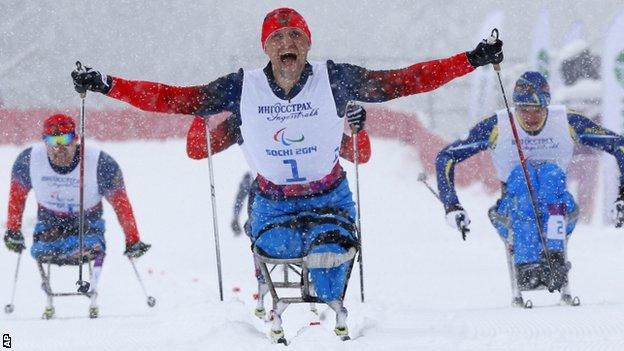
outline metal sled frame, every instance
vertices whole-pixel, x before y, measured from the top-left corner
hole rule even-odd
[[[544,290],[547,288],[543,287],[535,289],[521,289],[518,284],[517,275],[517,270],[515,264],[513,245],[513,232],[510,228],[507,239],[501,237],[505,246],[507,261],[511,284],[512,300],[512,305],[516,307],[531,308],[533,307],[532,301],[528,300],[524,301],[522,294],[523,291],[533,291]],[[577,306],[581,303],[577,296],[572,297],[569,287],[569,279],[568,284],[564,285],[561,290],[561,301],[569,305]],[[566,238],[564,241],[564,259],[567,264],[567,245],[568,237],[566,234]]]
[[[42,279],[42,288],[48,297],[49,300],[54,297],[77,296],[83,296],[90,297],[92,292],[83,293],[77,292],[68,292],[56,293],[52,291],[50,282],[51,272],[51,265],[55,264],[52,262],[47,262],[37,261],[38,268]],[[92,270],[91,260],[88,263],[89,271],[90,275]],[[42,266],[45,264],[47,265],[46,269]]]
[[[47,298],[47,305],[43,317],[45,319],[53,318],[54,312],[53,299],[56,297],[84,296],[90,299],[92,303],[92,307],[94,307],[94,299],[96,294],[91,291],[86,293],[76,292],[53,292],[51,286],[50,279],[51,281],[51,266],[53,265],[61,267],[66,265],[72,267],[79,263],[75,262],[57,261],[53,258],[48,258],[50,259],[37,260],[37,264],[42,281],[42,286]],[[86,260],[89,268],[89,276],[92,272],[92,262],[94,258],[91,257]],[[44,265],[48,266],[44,269]]]
[[[282,314],[289,304],[298,303],[324,303],[314,293],[309,280],[309,271],[304,261],[303,257],[299,258],[283,259],[267,257],[261,254],[255,246],[252,250],[267,284],[272,297],[273,309],[278,315]],[[277,289],[300,289],[301,293],[301,297],[279,297]],[[283,281],[274,281],[271,274],[279,264],[284,267]],[[355,259],[351,259],[347,272],[347,279],[340,299],[344,299],[353,265]],[[294,272],[299,278],[300,282],[294,282],[289,280],[289,271]],[[273,265],[270,270],[267,265]]]

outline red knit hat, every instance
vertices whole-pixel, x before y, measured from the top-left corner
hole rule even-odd
[[[72,117],[64,114],[55,114],[48,117],[44,122],[43,131],[43,135],[59,135],[68,133],[72,132],[75,133],[76,126],[75,122]]]
[[[271,36],[274,32],[283,28],[297,28],[303,31],[306,35],[311,43],[311,34],[306,22],[302,16],[296,11],[290,8],[278,8],[268,13],[263,22],[261,36],[262,49],[264,49],[267,38]]]

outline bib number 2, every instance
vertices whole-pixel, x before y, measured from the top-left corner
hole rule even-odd
[[[566,232],[565,233],[566,223],[563,215],[550,215],[547,224],[547,238],[555,240],[564,240]]]
[[[292,178],[287,178],[286,181],[289,182],[301,182],[306,180],[306,177],[300,177],[298,171],[297,163],[296,160],[292,159],[285,159],[287,160],[283,160],[283,164],[290,165],[292,174]]]

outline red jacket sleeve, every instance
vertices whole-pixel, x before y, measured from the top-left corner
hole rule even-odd
[[[171,86],[159,83],[144,81],[137,81],[127,80],[117,77],[112,77],[112,87],[107,96],[126,102],[140,109],[147,111],[184,114],[194,114],[201,106],[204,99],[204,95],[200,86],[183,87]]]
[[[417,63],[401,69],[387,70],[364,70],[361,76],[354,77],[356,81],[364,82],[357,90],[356,96],[358,101],[377,102],[386,101],[400,97],[431,91],[443,85],[456,78],[471,72],[475,69],[468,61],[466,53],[461,53],[450,57],[424,62]]]
[[[18,182],[12,179],[10,186],[10,190],[8,206],[8,212],[7,229],[15,231],[21,230],[22,224],[23,213],[28,193],[30,189],[25,187]]]
[[[370,139],[367,132],[363,130],[358,133],[357,137],[358,151],[358,163],[362,164],[367,163],[370,159],[372,151],[371,148]],[[349,161],[353,162],[355,158],[353,147],[353,141],[351,135],[343,134],[340,151],[340,156],[348,160]]]
[[[207,157],[207,149],[206,130],[205,119],[200,117],[195,117],[187,134],[187,139],[186,148],[188,157],[197,160],[203,159]],[[237,135],[236,128],[233,127],[233,116],[230,116],[210,131],[211,145],[211,150],[214,155],[226,149],[236,143]]]
[[[107,199],[112,206],[118,218],[118,220],[124,232],[126,246],[134,244],[140,240],[137,225],[129,199],[126,192],[125,188],[121,188],[115,190],[108,194]]]

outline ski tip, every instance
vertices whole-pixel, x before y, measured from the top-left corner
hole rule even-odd
[[[308,324],[311,326],[317,326],[321,324],[320,321],[312,321]]]

